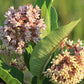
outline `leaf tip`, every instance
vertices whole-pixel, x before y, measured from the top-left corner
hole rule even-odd
[[[78,22],[76,23],[78,24],[81,20],[81,18],[78,19],[74,21]]]

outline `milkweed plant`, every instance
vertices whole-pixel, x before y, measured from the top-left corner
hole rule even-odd
[[[83,84],[84,72],[84,42],[79,39],[78,41],[68,40],[68,36],[73,29],[80,21],[80,18],[79,20],[75,20],[68,24],[67,25],[58,27],[58,19],[56,11],[52,6],[52,4],[53,0],[46,0],[40,1],[42,0],[37,0],[35,4],[35,5],[30,4],[22,6],[18,6],[20,7],[18,9],[14,9],[14,8],[12,5],[5,14],[4,17],[6,18],[4,22],[4,26],[0,26],[0,84]]]

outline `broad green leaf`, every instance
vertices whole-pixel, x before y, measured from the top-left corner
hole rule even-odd
[[[7,65],[3,62],[2,61],[0,58],[0,78],[6,82],[8,84],[23,84],[23,77],[24,77],[22,72],[18,69]]]
[[[42,74],[42,73],[45,69],[48,63],[50,58],[51,58],[51,56],[55,51],[63,39],[68,36],[68,35],[79,22],[81,20],[76,20],[78,21],[73,21],[69,24],[61,27],[57,29],[54,31],[53,31],[47,36],[38,43],[35,47],[32,53],[30,60],[30,70],[34,76],[37,76],[41,78]]]
[[[54,8],[52,6],[51,9],[51,31],[58,28],[58,24],[57,21],[58,19],[57,14]]]
[[[46,26],[45,30],[42,30],[41,38],[43,38],[48,34],[49,34],[51,30],[50,25],[50,18],[48,12],[48,10],[46,6],[46,2],[45,2],[42,7],[41,10],[41,18],[44,18],[44,23],[45,21]]]

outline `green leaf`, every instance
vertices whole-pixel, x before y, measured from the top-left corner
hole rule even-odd
[[[84,47],[84,40],[82,40],[83,45]]]
[[[45,78],[45,81],[44,79],[43,84],[53,84],[50,80],[49,82],[50,79],[49,78]]]
[[[41,8],[44,3],[45,0],[36,0],[36,2],[34,6],[35,7],[37,5]]]
[[[84,79],[79,83],[77,84],[84,84]]]
[[[30,70],[29,62],[31,54],[33,50],[32,46],[30,44],[25,50],[24,54],[23,52],[24,60],[24,61],[28,69]]]
[[[50,68],[48,67],[52,65],[51,62],[53,58],[57,58],[55,57],[59,55],[57,54],[62,54],[62,50],[60,45],[51,56],[51,58],[49,60],[47,65],[46,66],[45,70],[48,68]]]
[[[37,77],[35,75],[32,79],[32,80],[31,84],[37,84]]]
[[[57,29],[58,27],[57,19],[58,20],[57,14],[54,8],[52,6],[51,8],[51,30]]]
[[[82,46],[84,46],[84,40],[81,40],[83,44]],[[73,41],[73,43],[77,43],[77,41]]]
[[[2,61],[0,58],[0,78],[6,82],[8,84],[23,84],[23,80],[24,76],[22,72],[18,69],[7,65],[3,62]]]
[[[46,25],[46,27],[45,32],[43,29],[42,31],[41,38],[43,38],[48,34],[51,32],[51,20],[50,22],[51,18],[50,20],[51,16],[50,13],[51,7],[53,0],[36,0],[35,6],[36,5],[38,5],[41,9],[41,18],[44,18],[44,21]]]
[[[0,40],[0,45],[4,44],[3,43],[1,39]]]
[[[30,45],[28,45],[28,47],[26,49],[29,54],[31,54],[33,50],[32,46]]]
[[[73,29],[79,22],[81,20],[76,20],[78,21],[73,21],[69,24],[61,27],[59,28],[54,31],[53,31],[47,36],[38,43],[35,47],[32,53],[30,60],[30,70],[34,76],[37,76],[41,78],[42,77],[42,73],[45,69],[48,63],[50,58],[51,58],[51,56],[55,51],[63,39],[69,35],[69,34]]]
[[[28,69],[30,70],[29,62],[30,58],[30,53],[29,55],[26,49],[24,53],[23,52],[24,60],[25,64]]]
[[[53,1],[54,0],[36,0],[36,2],[34,6],[35,7],[37,5],[41,8],[45,1],[46,1],[46,4],[47,8],[50,8]]]
[[[53,0],[46,0],[46,5],[48,9],[49,15],[50,13],[50,12]]]
[[[41,18],[44,18],[44,23],[45,21],[46,26],[45,30],[42,30],[41,38],[43,38],[48,34],[49,34],[51,30],[50,26],[51,28],[50,23],[50,18],[48,12],[48,10],[46,6],[46,2],[45,2],[42,7],[41,10]]]

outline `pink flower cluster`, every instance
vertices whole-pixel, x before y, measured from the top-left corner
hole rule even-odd
[[[6,47],[11,50],[12,49],[17,53],[21,53],[23,52],[23,48],[27,47],[26,46],[26,43],[27,41],[35,43],[39,42],[41,40],[40,36],[41,32],[41,29],[45,30],[45,26],[46,27],[43,20],[42,18],[41,20],[40,9],[36,4],[36,6],[34,9],[33,6],[31,4],[29,5],[20,6],[16,11],[14,8],[15,7],[10,7],[8,13],[7,11],[5,15],[6,19],[4,23],[5,25],[4,27],[0,27],[1,31],[1,32],[4,31],[2,32],[4,33],[0,33],[1,34],[0,36],[2,39],[2,40]]]
[[[55,83],[60,84],[78,84],[84,77],[84,47],[82,41],[78,40],[78,41],[77,43],[73,43],[73,41],[70,41],[64,40],[61,47],[63,48],[63,50],[62,48],[63,52],[58,54],[58,56],[55,56],[57,57],[52,59],[50,68],[48,68],[44,73],[43,71],[44,75],[44,76],[48,77],[53,84],[57,84]]]

